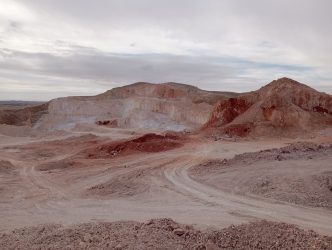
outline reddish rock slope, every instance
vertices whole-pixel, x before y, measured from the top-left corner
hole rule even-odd
[[[207,122],[203,126],[204,129],[211,128],[217,129],[224,133],[241,136],[245,136],[250,133],[276,135],[287,135],[291,133],[297,133],[320,128],[332,125],[332,96],[325,93],[319,92],[305,85],[288,78],[281,78],[270,83],[256,91],[243,94],[235,98],[219,101],[214,107]]]

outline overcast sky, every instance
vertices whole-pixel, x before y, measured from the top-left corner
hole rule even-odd
[[[328,0],[166,0],[7,0],[0,0],[0,100],[46,100],[60,96],[97,94],[114,87],[139,81],[145,81],[158,83],[171,81],[191,84],[207,90],[224,90],[242,92],[255,89],[279,77],[287,76],[307,84],[319,90],[332,93],[332,1]]]

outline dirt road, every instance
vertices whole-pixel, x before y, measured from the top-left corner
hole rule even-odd
[[[190,168],[208,159],[220,159],[232,157],[236,154],[283,146],[287,141],[274,142],[268,141],[254,142],[246,141],[238,142],[212,141],[204,139],[173,150],[156,153],[143,153],[110,159],[106,163],[95,160],[88,161],[84,167],[72,167],[47,171],[41,171],[37,169],[40,158],[22,159],[20,152],[1,144],[0,159],[11,162],[15,167],[17,171],[12,173],[1,174],[2,180],[6,179],[11,181],[0,181],[0,231],[6,231],[18,227],[49,223],[69,224],[96,221],[111,221],[128,220],[143,221],[153,218],[168,217],[182,223],[193,224],[201,228],[205,228],[209,226],[224,227],[234,224],[262,219],[296,224],[307,229],[311,229],[326,235],[332,235],[332,211],[324,208],[312,208],[263,198],[242,196],[229,192],[225,192],[193,179],[188,172]],[[59,155],[55,154],[46,161],[53,161],[60,160],[71,155]]]

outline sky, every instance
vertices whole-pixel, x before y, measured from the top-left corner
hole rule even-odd
[[[112,88],[140,81],[157,83],[168,82],[179,82],[193,85],[203,89],[242,92],[256,89],[275,79],[286,76],[307,84],[318,90],[332,94],[332,1],[326,0],[156,0],[0,0],[0,100],[39,100],[43,101],[62,96],[77,95],[95,95]]]

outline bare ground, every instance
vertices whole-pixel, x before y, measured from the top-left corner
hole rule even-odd
[[[332,208],[332,144],[327,143],[317,144],[306,142],[300,142],[282,148],[270,149],[257,152],[240,154],[231,159],[218,160],[205,162],[191,169],[192,176],[199,180],[209,183],[209,184],[221,189],[243,195],[254,194],[273,199],[309,206]]]
[[[49,239],[55,244],[63,244],[53,239],[62,237],[73,229],[73,235],[63,240],[69,244],[79,244],[78,238],[89,227],[108,227],[111,231],[118,227],[123,234],[129,229],[124,225],[147,225],[140,223],[153,218],[170,218],[181,223],[192,225],[197,229],[203,230],[201,235],[210,235],[205,231],[210,225],[220,229],[236,225],[264,220],[294,224],[300,228],[313,230],[324,235],[332,235],[332,211],[326,206],[316,208],[317,199],[312,200],[315,204],[296,205],[288,202],[282,202],[270,197],[235,190],[239,185],[233,179],[233,183],[226,183],[222,187],[214,184],[220,182],[223,173],[233,173],[241,179],[246,177],[243,170],[247,167],[249,176],[251,166],[262,164],[257,160],[242,163],[242,157],[234,166],[224,167],[213,165],[204,168],[199,165],[212,159],[217,162],[245,153],[283,147],[294,140],[284,140],[236,141],[237,142],[215,141],[194,135],[180,147],[169,148],[165,151],[149,152],[136,152],[115,157],[87,158],[82,152],[88,148],[94,148],[101,143],[112,141],[128,141],[137,139],[138,134],[124,133],[109,128],[107,133],[97,136],[75,134],[71,137],[54,140],[47,138],[31,139],[31,144],[26,137],[22,145],[14,138],[0,144],[0,160],[5,162],[5,169],[15,167],[13,172],[0,171],[0,190],[5,190],[0,193],[0,231],[6,233],[1,239],[1,244],[11,244],[23,231],[11,234],[10,229],[58,223],[62,226],[46,226],[49,238],[40,238],[43,234],[37,235],[35,231],[41,228],[27,229],[17,244],[28,244],[33,238],[36,243]],[[318,175],[332,170],[330,165],[316,166],[315,162],[330,162],[330,152],[322,151],[303,152],[298,150],[299,157],[293,157],[293,153],[285,153],[289,159],[278,160],[269,158],[261,166],[261,177],[266,170],[273,176],[278,176],[272,170],[277,168],[266,168],[265,163],[273,162],[282,165],[283,172],[288,169],[290,178],[296,173],[314,173]],[[171,242],[179,241],[185,248],[187,243],[198,245],[198,241],[180,238],[172,232],[167,233],[163,228],[156,236],[148,231],[142,231],[142,249],[152,240],[160,233]],[[124,223],[73,225],[82,223],[128,221],[137,221]],[[270,231],[262,224],[248,224],[249,232],[256,225],[261,225],[265,233]],[[289,235],[297,236],[295,229],[290,229]],[[145,242],[143,236],[151,234],[151,238]],[[267,228],[275,227],[273,223],[266,222]],[[114,236],[120,243],[123,236]],[[262,154],[272,154],[273,149]],[[292,226],[281,224],[285,229]],[[246,229],[237,234],[245,234]],[[59,249],[62,245],[53,245]],[[169,249],[174,249],[174,245],[170,245]],[[106,244],[106,240],[98,239]],[[325,137],[325,141],[332,140]]]
[[[109,249],[195,249],[199,250],[216,249],[326,249],[331,249],[332,245],[332,237],[327,237],[321,236],[311,231],[302,230],[295,226],[283,223],[277,223],[262,221],[230,227],[220,230],[212,229],[200,231],[191,226],[179,224],[170,219],[158,219],[148,221],[144,223],[134,222],[89,223],[66,227],[54,224],[44,225],[27,228],[17,229],[9,233],[3,234],[0,239],[0,248],[4,250],[15,249]]]

